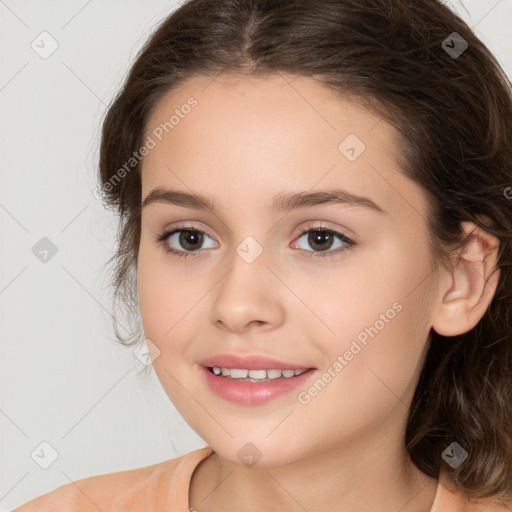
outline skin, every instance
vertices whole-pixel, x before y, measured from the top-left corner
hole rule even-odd
[[[470,330],[483,315],[493,295],[499,274],[483,283],[496,263],[497,241],[480,231],[454,271],[433,272],[434,264],[427,243],[426,213],[427,201],[422,189],[401,174],[396,158],[401,140],[392,126],[347,98],[343,99],[310,78],[275,75],[262,78],[227,75],[215,79],[196,76],[169,93],[153,113],[146,127],[147,135],[193,95],[199,104],[145,156],[142,169],[142,200],[157,186],[210,195],[219,207],[215,213],[155,202],[143,208],[137,274],[140,308],[146,338],[153,343],[154,368],[165,391],[184,419],[216,452],[196,469],[190,487],[190,506],[201,512],[281,510],[294,511],[429,512],[434,500],[438,480],[426,476],[412,464],[403,445],[406,418],[426,352],[432,327],[447,337]],[[295,391],[258,406],[236,405],[212,393],[198,367],[201,359],[221,353],[262,355],[318,369],[314,381],[345,353],[361,331],[375,323],[396,302],[403,307],[308,404],[300,404]],[[268,207],[277,193],[326,190],[337,187],[371,199],[387,212],[385,216],[360,206],[332,204],[272,215]],[[164,251],[155,238],[182,222],[206,232],[199,257],[180,258]],[[321,251],[299,232],[322,225],[349,235],[358,245],[336,252],[345,245],[335,238],[329,250],[333,258],[306,257]],[[337,147],[350,134],[356,134],[367,148],[355,161],[349,161]],[[249,235],[264,249],[252,264],[239,257],[235,248]],[[249,441],[263,454],[257,464],[247,468],[236,454]],[[169,247],[186,252],[177,235],[166,240]],[[474,224],[464,223],[464,229],[475,229]]]

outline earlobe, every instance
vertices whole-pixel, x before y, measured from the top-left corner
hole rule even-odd
[[[469,331],[477,324],[484,315],[494,295],[499,281],[500,271],[495,269],[497,262],[500,241],[471,222],[463,222],[462,226],[466,234],[472,233],[461,253],[456,259],[451,270],[444,281],[440,281],[444,287],[439,290],[440,301],[436,306],[433,319],[432,328],[439,334],[443,336],[455,336]]]

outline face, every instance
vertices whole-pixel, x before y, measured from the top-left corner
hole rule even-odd
[[[140,312],[155,371],[167,394],[189,425],[222,457],[239,463],[241,448],[259,457],[259,465],[278,465],[345,446],[370,435],[385,437],[405,418],[426,352],[435,290],[426,227],[427,201],[421,189],[401,174],[396,157],[400,150],[398,135],[390,125],[347,98],[342,99],[313,79],[280,76],[262,77],[193,78],[171,92],[152,114],[145,132],[153,141],[142,167],[142,202],[157,189],[207,197],[214,209],[202,208],[178,194],[149,202],[143,207],[137,273]],[[275,363],[245,360],[249,356],[275,359],[288,369],[312,369],[295,377],[283,376],[260,384],[212,374],[209,366],[244,369],[276,369]],[[294,194],[317,194],[309,202],[287,201]],[[240,357],[244,361],[214,360],[219,354]]]

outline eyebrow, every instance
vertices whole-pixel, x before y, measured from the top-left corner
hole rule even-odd
[[[369,198],[357,195],[341,189],[333,189],[324,191],[292,193],[294,192],[282,192],[276,195],[272,204],[271,209],[272,213],[279,213],[304,208],[311,208],[317,206],[333,204],[342,204],[353,205],[370,209],[382,215],[387,215],[387,212]],[[217,210],[214,200],[207,196],[199,194],[193,194],[182,191],[166,189],[158,186],[147,195],[142,204],[142,208],[154,203],[162,203],[200,210],[204,210],[214,212]]]

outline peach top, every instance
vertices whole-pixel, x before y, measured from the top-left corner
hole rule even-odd
[[[17,508],[12,512],[96,512],[100,511],[108,512],[189,512],[189,490],[192,474],[199,463],[214,452],[207,446],[176,458],[145,467],[89,477],[62,486],[49,493],[38,497]],[[430,512],[503,512],[512,510],[506,506],[490,505],[471,505],[458,494],[439,482],[434,502]]]

